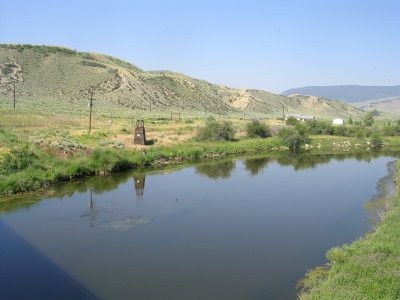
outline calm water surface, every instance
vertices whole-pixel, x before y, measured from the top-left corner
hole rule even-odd
[[[306,156],[276,160],[264,157],[210,163],[174,170],[142,174],[124,173],[110,177],[92,178],[83,182],[61,186],[50,195],[0,204],[0,286],[3,299],[163,299],[291,299],[296,297],[295,285],[307,270],[324,263],[326,251],[333,246],[349,242],[363,235],[371,226],[370,212],[364,206],[377,192],[378,180],[388,174],[387,165],[394,157],[367,158],[361,161],[354,158],[339,159],[329,156]]]

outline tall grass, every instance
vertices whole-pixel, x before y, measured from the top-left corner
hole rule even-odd
[[[30,191],[48,187],[51,184],[68,181],[75,178],[97,175],[106,175],[123,170],[177,163],[193,161],[205,158],[218,158],[234,154],[252,153],[269,150],[274,147],[281,145],[281,141],[275,137],[268,139],[251,139],[238,142],[193,142],[188,145],[180,144],[166,147],[152,148],[145,152],[133,151],[122,149],[96,148],[89,154],[82,151],[65,159],[42,151],[38,148],[29,149],[17,146],[4,156],[0,163],[0,195],[7,195]]]

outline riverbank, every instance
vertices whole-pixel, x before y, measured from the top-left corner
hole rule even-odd
[[[98,175],[105,175],[129,169],[135,169],[149,167],[161,167],[208,159],[218,159],[230,156],[235,156],[259,153],[269,154],[274,153],[285,153],[292,156],[282,140],[277,137],[263,139],[257,139],[241,138],[235,141],[217,142],[200,142],[193,140],[162,146],[154,146],[137,149],[124,149],[104,147],[97,147],[92,149],[84,147],[78,148],[74,144],[64,146],[67,150],[62,152],[40,144],[26,144],[20,143],[10,151],[3,155],[3,168],[0,183],[0,195],[10,195],[48,188],[52,184],[69,181],[73,179]],[[303,145],[302,152],[327,154],[344,153],[361,153],[373,150],[367,140],[360,141],[356,139],[330,136],[313,136],[309,144]],[[386,140],[385,149],[395,149],[398,145],[398,139]]]
[[[400,274],[399,269],[400,259],[400,201],[398,177],[400,173],[400,163],[396,162],[396,182],[397,188],[396,195],[387,201],[386,211],[380,214],[381,220],[373,231],[349,245],[344,245],[340,247],[334,247],[327,252],[328,264],[311,270],[299,284],[302,288],[299,298],[303,300],[308,299],[400,299]]]

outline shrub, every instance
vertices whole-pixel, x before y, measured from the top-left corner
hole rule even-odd
[[[272,136],[270,128],[266,125],[262,123],[261,123],[257,120],[253,120],[252,122],[247,124],[247,137],[252,138],[254,138],[259,137],[264,138]]]
[[[374,114],[372,112],[368,112],[366,116],[364,118],[364,124],[367,126],[372,126],[374,122]]]
[[[374,132],[371,136],[371,140],[370,140],[372,148],[380,148],[384,145],[383,140],[381,136],[378,132]]]
[[[288,117],[286,121],[286,125],[290,125],[293,126],[297,124],[298,123],[300,122],[295,118],[296,117],[291,116],[289,117]]]
[[[358,129],[356,133],[356,137],[359,139],[363,139],[365,137],[364,130],[360,129]]]
[[[394,126],[388,126],[383,128],[383,134],[386,136],[399,136],[400,134],[400,126],[398,125]]]
[[[26,169],[31,166],[36,158],[36,155],[30,150],[28,144],[22,148],[14,148],[8,153],[4,155],[1,165],[1,172],[8,174],[14,173],[22,170]]]
[[[345,126],[341,125],[343,126],[336,126],[333,131],[334,135],[339,136],[344,136],[348,137],[353,135],[353,131],[349,128]]]
[[[324,121],[315,120],[315,119],[306,123],[308,127],[308,130],[307,130],[309,134],[318,135],[332,135],[334,132],[333,126],[329,123]]]
[[[354,123],[351,117],[351,115],[348,120],[348,123],[351,125]]]
[[[292,151],[298,151],[302,145],[308,142],[309,140],[307,136],[306,137],[306,132],[298,128],[284,128],[279,131],[278,135],[282,140],[289,148]]]
[[[234,139],[235,131],[231,123],[226,121],[220,123],[214,120],[208,120],[213,117],[209,117],[206,121],[206,126],[200,129],[198,133],[197,138],[199,140],[206,140],[221,141],[223,140],[230,141]]]

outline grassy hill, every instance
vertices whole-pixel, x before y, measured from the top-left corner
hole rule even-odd
[[[293,94],[311,95],[315,96],[322,97],[329,99],[334,99],[344,101],[349,103],[366,101],[368,100],[400,96],[400,85],[396,86],[370,86],[348,85],[341,85],[337,86],[312,86],[290,89],[281,94],[287,96]]]
[[[400,96],[396,96],[398,97],[391,97],[380,99],[374,99],[362,102],[358,102],[353,104],[356,108],[366,111],[370,111],[375,110],[386,113],[391,114],[395,114],[398,116],[400,113]]]
[[[6,109],[12,107],[12,99],[13,87],[11,82],[16,81],[17,109],[22,110],[54,114],[62,113],[71,114],[82,114],[87,112],[91,86],[94,86],[95,100],[94,110],[104,115],[125,116],[149,113],[151,108],[153,113],[182,112],[196,114],[213,113],[217,114],[273,117],[282,116],[283,106],[286,113],[301,113],[322,117],[351,116],[355,118],[361,117],[362,112],[346,104],[315,97],[293,96],[289,97],[256,90],[235,89],[188,77],[182,74],[165,71],[146,72],[131,64],[113,57],[95,53],[80,52],[62,47],[2,44],[0,48],[0,108]]]

